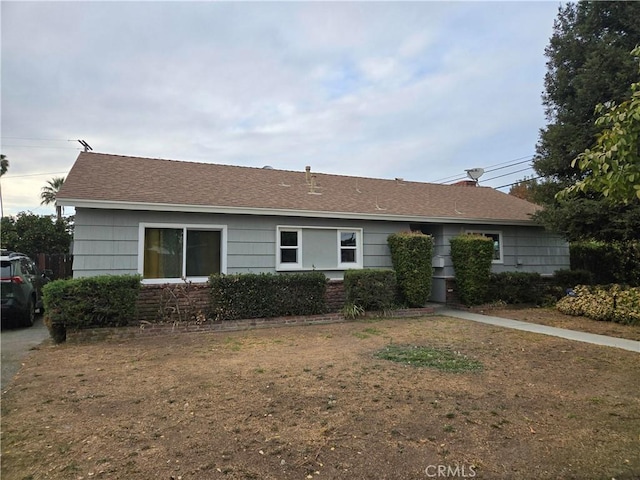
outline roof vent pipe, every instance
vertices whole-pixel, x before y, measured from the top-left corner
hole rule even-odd
[[[311,183],[311,166],[306,166],[305,169],[305,175],[306,183],[310,185]]]

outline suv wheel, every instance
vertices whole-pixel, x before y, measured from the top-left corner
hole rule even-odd
[[[27,309],[24,315],[23,320],[23,326],[30,327],[34,325],[36,313],[35,312],[35,304],[33,298],[30,298],[29,303],[28,301]]]

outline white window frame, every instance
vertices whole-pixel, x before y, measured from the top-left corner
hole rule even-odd
[[[338,229],[337,231],[338,269],[343,269],[362,268],[362,229]],[[343,247],[341,243],[341,233],[356,233],[356,247]],[[355,250],[355,262],[342,262],[342,250],[345,249]]]
[[[278,226],[276,232],[277,232],[276,247],[276,270],[286,271],[295,270],[302,270],[302,228],[296,227]],[[297,246],[295,247],[281,245],[281,232],[295,232],[297,235]],[[282,248],[296,250],[296,262],[281,262],[281,252]]]
[[[498,259],[492,259],[492,264],[504,264],[503,239],[504,237],[502,231],[482,230],[468,230],[464,233],[473,234],[486,236],[491,235],[498,235],[499,248],[499,252],[500,258]]]
[[[182,259],[186,259],[187,247],[187,234],[188,230],[196,230],[205,231],[207,230],[220,232],[220,271],[223,275],[227,273],[227,225],[198,224],[166,223],[152,223],[142,222],[139,224],[138,245],[138,272],[142,277],[144,273],[144,262],[145,232],[147,228],[174,229],[178,230],[182,228],[184,237]],[[183,278],[161,278],[147,279],[143,278],[141,283],[148,284],[181,283]],[[186,260],[183,263],[183,274],[187,280],[196,283],[206,283],[209,277],[186,277]]]
[[[303,267],[303,257],[304,253],[303,236],[302,234],[304,230],[330,230],[336,232],[337,262],[335,266],[318,266],[316,270],[329,271],[341,271],[351,269],[360,269],[364,268],[363,253],[364,248],[363,243],[363,228],[320,226],[304,226],[276,225],[276,271],[297,271],[312,270],[315,268],[307,268]],[[296,263],[282,263],[280,260],[280,231],[295,231],[298,235],[298,254]],[[341,262],[341,233],[356,233],[356,235],[355,262]]]

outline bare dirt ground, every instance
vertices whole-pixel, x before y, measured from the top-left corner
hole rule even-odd
[[[373,320],[309,327],[287,327],[237,332],[181,335],[82,345],[44,345],[30,354],[20,372],[2,395],[2,479],[336,479],[413,479],[446,478],[509,479],[640,479],[640,380],[640,354],[438,316],[414,319]],[[455,373],[405,365],[375,358],[374,354],[389,343],[420,345],[453,350],[483,363],[482,371]]]

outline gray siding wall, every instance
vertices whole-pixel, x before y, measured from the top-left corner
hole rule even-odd
[[[276,226],[283,225],[302,227],[363,228],[363,260],[365,268],[392,268],[387,241],[388,234],[409,230],[409,224],[403,222],[357,221],[292,217],[261,217],[241,215],[190,214],[175,212],[160,212],[86,209],[78,208],[76,212],[74,242],[74,277],[80,277],[107,274],[138,274],[138,236],[140,223],[160,223],[222,225],[227,226],[227,273],[275,273],[276,254]],[[479,231],[500,231],[502,235],[504,263],[492,265],[493,272],[512,271],[537,272],[544,275],[569,266],[569,247],[565,241],[539,227],[501,227],[490,225],[441,225],[433,224],[425,226],[425,232],[434,236],[435,243],[434,256],[444,257],[444,268],[434,268],[432,300],[444,302],[446,293],[444,278],[455,276],[450,256],[450,238],[470,230]],[[342,271],[326,271],[328,278],[342,278]]]
[[[434,257],[443,257],[444,267],[434,269],[431,301],[446,302],[446,278],[453,278],[455,274],[450,255],[450,242],[451,238],[469,231],[477,231],[498,232],[502,233],[502,243],[503,263],[494,263],[491,270],[495,273],[510,271],[535,272],[544,275],[551,275],[557,270],[569,268],[569,246],[561,237],[546,231],[542,227],[532,226],[502,226],[478,224],[474,225],[465,225],[447,224],[443,225],[423,225],[421,230],[434,236]]]
[[[402,223],[299,218],[295,217],[260,217],[240,215],[189,214],[176,212],[162,212],[86,209],[76,209],[74,242],[74,277],[81,277],[108,274],[138,274],[138,236],[140,223],[151,223],[221,225],[227,225],[227,273],[264,273],[275,272],[276,227],[280,225],[363,229],[363,260],[365,268],[392,268],[386,240],[389,234],[408,229],[408,224]],[[341,271],[326,271],[329,278],[342,278]]]
[[[451,238],[469,231],[481,231],[498,232],[502,233],[503,251],[503,263],[494,263],[491,270],[495,273],[510,271],[535,272],[544,275],[552,275],[556,270],[569,268],[569,244],[559,236],[546,231],[541,227],[498,226],[477,224],[478,225],[444,225],[441,237],[436,239],[436,255],[445,255],[445,267],[436,269],[435,276],[448,277],[454,277],[454,270],[450,255],[450,242]]]

